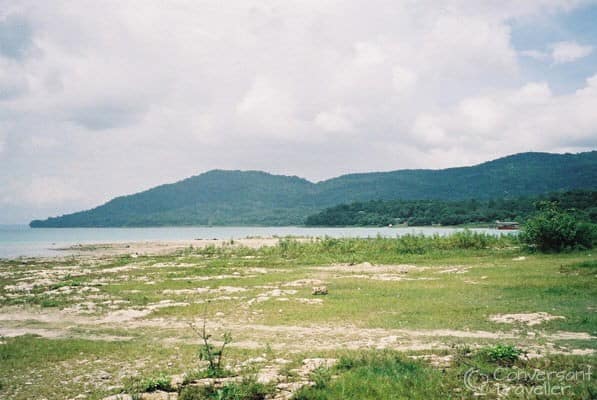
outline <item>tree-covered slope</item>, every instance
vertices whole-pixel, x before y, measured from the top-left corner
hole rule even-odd
[[[346,175],[317,183],[313,183],[301,178],[276,175],[255,171],[227,171],[215,170],[171,184],[162,185],[140,193],[116,198],[94,209],[31,222],[32,227],[154,226],[175,225],[281,225],[302,224],[307,216],[327,207],[357,201],[403,199],[441,199],[446,200],[508,198],[577,189],[597,189],[597,151],[576,154],[522,153],[474,166],[439,170],[406,170]]]
[[[228,171],[214,170],[171,184],[162,185],[140,193],[116,198],[96,208],[41,221],[31,221],[31,227],[77,227],[141,226],[246,224],[262,222],[264,224],[278,225],[291,223],[298,224],[303,222],[305,214],[314,211],[296,205],[296,198],[309,192],[314,184],[298,177],[277,176],[257,171]]]
[[[506,199],[501,198],[488,200],[376,200],[338,205],[307,217],[305,224],[309,226],[382,226],[392,224],[406,224],[410,226],[420,226],[437,224],[444,225],[456,225],[478,223],[493,223],[497,220],[523,222],[536,211],[536,203],[540,201],[555,202],[562,210],[573,210],[581,220],[586,220],[597,224],[597,191],[576,190],[568,192],[560,192],[544,195]]]
[[[506,198],[582,188],[588,189],[597,187],[597,151],[577,154],[521,153],[470,167],[463,167],[438,170],[402,170],[389,172],[346,175],[320,183],[318,201],[329,204],[336,204],[375,199],[383,200],[394,199],[442,199],[446,200],[469,199],[483,199]]]

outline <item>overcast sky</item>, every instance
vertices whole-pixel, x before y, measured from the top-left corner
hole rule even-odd
[[[564,0],[342,1],[326,0],[234,1],[163,0],[116,1],[0,0],[0,223],[18,223],[98,205],[118,195],[131,193],[213,169],[256,169],[318,180],[350,172],[470,165],[509,154],[526,151],[579,152],[597,148],[597,2]]]

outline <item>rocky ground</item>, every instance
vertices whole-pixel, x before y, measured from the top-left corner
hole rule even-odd
[[[595,299],[583,293],[581,305],[563,306],[552,299],[515,301],[497,290],[518,286],[517,279],[530,279],[542,264],[563,262],[507,253],[493,258],[457,255],[448,257],[410,259],[400,263],[358,262],[312,262],[285,258],[274,252],[263,250],[263,246],[277,246],[278,238],[229,241],[208,240],[165,243],[131,243],[79,246],[72,255],[49,258],[22,259],[0,262],[0,335],[4,344],[9,340],[35,340],[55,362],[41,365],[17,363],[10,380],[1,381],[0,393],[7,398],[103,398],[132,398],[125,392],[127,382],[153,373],[166,373],[176,388],[185,373],[197,367],[196,350],[202,341],[189,326],[203,323],[217,341],[226,331],[232,335],[226,366],[238,374],[221,380],[195,379],[190,385],[222,384],[250,373],[260,382],[276,385],[275,399],[289,398],[298,387],[310,383],[310,374],[320,366],[331,366],[340,353],[367,350],[394,350],[439,367],[449,366],[454,345],[460,343],[478,347],[491,343],[513,342],[524,348],[527,357],[541,357],[547,354],[590,356],[595,352],[595,331],[578,324],[579,314],[595,314]],[[69,352],[85,343],[94,343],[65,358],[53,355],[52,343],[58,343]],[[157,391],[141,396],[145,399],[173,399],[177,394]],[[564,275],[572,283],[595,276]],[[542,272],[563,279],[555,266]]]

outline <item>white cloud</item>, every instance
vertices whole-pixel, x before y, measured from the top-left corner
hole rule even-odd
[[[548,50],[539,50],[533,49],[520,51],[519,54],[528,57],[533,58],[539,61],[550,61],[556,64],[562,64],[574,62],[590,55],[593,51],[593,47],[589,45],[582,45],[574,41],[562,41],[553,43],[550,45]]]
[[[571,41],[561,41],[553,44],[552,50],[551,54],[554,62],[559,64],[573,62],[577,60],[587,56],[592,53],[594,47],[586,45],[581,45],[575,42]]]
[[[392,83],[395,89],[399,92],[407,92],[413,89],[417,81],[417,74],[411,70],[405,68],[398,65],[394,67],[392,73]]]
[[[475,132],[479,135],[489,135],[496,134],[499,127],[502,121],[503,115],[501,108],[501,102],[495,100],[487,97],[480,97],[476,98],[469,98],[462,100],[458,107],[458,115],[462,120],[468,131]]]
[[[28,87],[27,77],[22,72],[18,63],[11,60],[7,60],[0,58],[0,101],[5,101],[14,99],[22,95],[27,91]]]
[[[340,107],[338,107],[331,111],[325,111],[318,114],[315,119],[315,126],[321,128],[324,132],[339,133],[348,133],[353,132],[355,128],[353,122],[351,121],[352,117],[349,111]]]
[[[360,42],[354,43],[355,53],[354,63],[359,67],[365,68],[375,66],[381,64],[385,61],[385,56],[382,49],[376,44],[372,43]]]
[[[587,79],[585,87],[571,94],[553,95],[547,83],[530,83],[518,89],[502,91],[483,97],[463,99],[458,106],[432,115],[421,114],[412,126],[411,132],[416,138],[420,135],[422,126],[427,128],[428,134],[440,139],[426,144],[432,144],[438,148],[468,147],[484,153],[492,149],[501,149],[506,152],[513,153],[522,151],[560,149],[566,147],[579,147],[594,148],[597,144],[597,115],[589,110],[597,109],[597,75]],[[419,121],[433,121],[424,125]],[[441,131],[441,135],[432,133]]]
[[[532,149],[590,148],[594,117],[595,88],[590,84],[573,94],[554,95],[546,83],[520,82],[534,71],[523,71],[512,43],[511,20],[532,26],[534,21],[579,7],[583,1],[547,0],[476,2],[422,0],[415,3],[381,0],[372,6],[359,1],[288,1],[275,3],[259,0],[220,3],[182,0],[166,5],[160,0],[110,2],[0,1],[2,11],[0,35],[12,39],[0,51],[0,181],[16,180],[31,183],[31,188],[15,191],[15,203],[30,204],[33,198],[53,199],[54,204],[89,204],[214,168],[259,169],[317,179],[357,170],[440,167],[485,160],[494,156]],[[581,57],[587,46],[567,44],[529,51],[525,55],[564,63]],[[31,181],[31,177],[51,173],[54,180]]]
[[[519,52],[519,54],[523,56],[532,58],[539,61],[546,61],[550,60],[551,54],[545,51],[536,50],[532,49],[530,50],[524,50]]]
[[[290,93],[276,86],[272,81],[267,78],[257,76],[254,80],[250,88],[242,97],[236,108],[236,112],[239,117],[241,122],[249,129],[253,129],[253,134],[258,135],[278,136],[283,137],[292,137],[295,133],[297,123],[295,115],[295,109],[294,102]]]
[[[52,176],[35,176],[25,180],[12,180],[3,187],[0,194],[0,199],[3,203],[11,205],[25,205],[36,207],[43,207],[59,205],[65,202],[70,202],[84,198],[82,194],[61,178]]]
[[[415,120],[412,129],[412,134],[416,137],[414,138],[425,146],[435,146],[439,145],[445,141],[446,132],[437,122],[432,115],[426,114],[419,114]]]
[[[549,102],[552,96],[552,92],[549,86],[546,82],[533,82],[526,84],[517,91],[514,92],[507,102],[516,105],[545,104]]]

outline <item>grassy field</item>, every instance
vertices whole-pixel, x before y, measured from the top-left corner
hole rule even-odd
[[[217,391],[188,387],[181,389],[179,399],[208,398],[259,398],[263,392],[281,396],[275,389],[277,382],[311,384],[293,393],[296,399],[447,399],[476,398],[475,392],[486,394],[485,398],[553,398],[588,399],[597,396],[596,380],[581,374],[596,366],[597,330],[597,261],[591,251],[547,255],[524,252],[514,240],[466,233],[444,238],[406,237],[398,239],[281,239],[273,246],[247,246],[248,241],[198,245],[166,254],[139,253],[108,255],[92,246],[71,257],[6,260],[0,262],[0,398],[15,399],[100,399],[109,395],[147,389],[158,379],[201,374],[205,364],[197,359],[201,341],[189,324],[203,324],[216,340],[229,331],[233,337],[223,356],[225,367],[231,374],[263,382],[232,383]],[[530,372],[577,372],[573,379],[551,379],[550,393],[538,393],[545,381]],[[323,297],[310,294],[314,286],[327,286],[329,293]],[[525,376],[508,376],[505,371],[529,371]],[[551,389],[568,385],[560,395]],[[497,368],[507,379],[493,376]],[[466,373],[475,370],[473,379]]]

